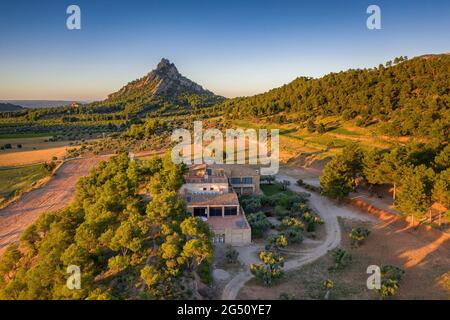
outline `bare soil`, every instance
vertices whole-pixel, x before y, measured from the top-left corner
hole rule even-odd
[[[106,160],[108,157],[93,157],[91,158],[77,159],[66,162],[62,165],[48,183],[41,187],[23,195],[22,197],[0,210],[0,253],[4,250],[6,246],[19,240],[20,236],[25,229],[38,218],[41,213],[52,211],[56,211],[61,209],[69,203],[73,198],[75,191],[76,184],[79,178],[88,174],[89,170],[95,166],[102,160]]]
[[[325,294],[322,283],[327,279],[331,279],[334,283],[334,288],[331,293],[331,299],[379,299],[376,291],[368,290],[366,286],[367,277],[366,268],[370,265],[378,265],[389,264],[398,266],[406,271],[395,299],[450,299],[450,246],[444,238],[438,238],[433,241],[425,240],[412,229],[400,229],[389,221],[369,222],[364,222],[347,219],[340,219],[340,224],[343,235],[341,245],[346,250],[352,254],[353,260],[351,264],[340,271],[330,271],[329,267],[334,264],[328,254],[314,262],[294,271],[289,272],[276,284],[270,288],[262,286],[254,279],[250,280],[239,293],[238,299],[278,299],[281,293],[287,293],[297,299],[322,299]],[[351,228],[364,225],[370,229],[371,233],[360,248],[352,248],[347,236]]]

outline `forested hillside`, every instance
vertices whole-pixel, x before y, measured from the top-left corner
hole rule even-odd
[[[212,247],[209,228],[204,222],[187,214],[184,201],[175,194],[182,182],[183,166],[174,165],[169,157],[163,159],[157,158],[139,163],[128,159],[127,154],[122,154],[100,165],[78,183],[75,201],[62,211],[55,213],[51,212],[44,214],[22,234],[20,244],[10,245],[0,259],[0,299],[114,299],[145,298],[196,298],[195,282],[199,277],[205,281],[210,281],[210,264],[212,257]],[[79,266],[81,273],[81,290],[70,290],[65,284],[70,275],[65,271],[69,265]],[[145,196],[139,195],[146,189],[154,196],[148,205]]]
[[[439,141],[448,140],[450,128],[450,54],[443,55],[418,57],[411,60],[401,57],[372,69],[351,70],[330,74],[318,79],[301,77],[288,84],[265,93],[250,97],[227,100],[221,106],[227,116],[237,119],[246,118],[266,118],[268,122],[291,122],[306,125],[318,117],[335,115],[341,116],[343,120],[357,119],[359,126],[369,126],[379,123],[380,133],[395,136],[412,135],[418,137],[432,137]]]

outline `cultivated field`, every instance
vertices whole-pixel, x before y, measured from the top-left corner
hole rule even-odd
[[[12,149],[0,150],[0,166],[14,166],[41,163],[52,160],[53,156],[61,160],[67,153],[67,149],[73,147],[70,144],[75,142],[63,141],[47,141],[52,137],[46,136],[44,137],[24,137],[20,138],[16,137],[12,138],[0,138],[0,145],[11,144]]]
[[[99,163],[99,162],[108,158],[107,156],[96,157],[72,160],[65,163],[59,168],[52,179],[44,186],[25,194],[19,199],[0,210],[0,253],[9,244],[17,241],[25,228],[36,220],[40,214],[50,211],[55,211],[61,209],[71,201],[74,195],[76,183],[80,177],[88,174],[89,170]]]

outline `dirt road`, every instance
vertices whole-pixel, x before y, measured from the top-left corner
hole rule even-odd
[[[337,216],[363,220],[371,220],[375,218],[357,212],[348,206],[338,206],[326,198],[314,193],[311,193],[295,184],[298,178],[285,174],[280,174],[275,177],[279,181],[288,180],[290,184],[289,188],[295,192],[305,192],[310,194],[309,202],[309,206],[319,213],[319,214],[324,221],[324,225],[326,229],[326,238],[321,244],[313,248],[300,253],[299,257],[287,261],[284,266],[283,270],[286,271],[296,269],[308,263],[312,262],[326,254],[330,250],[338,246],[341,241],[341,232]],[[247,270],[236,275],[224,288],[222,295],[222,300],[234,300],[245,283],[253,277],[248,267],[251,262],[250,258],[249,261],[242,261],[246,266]],[[252,253],[248,253],[243,257],[252,257]]]
[[[105,160],[110,156],[100,156],[96,157],[79,159],[68,161],[61,166],[47,184],[42,187],[25,194],[19,199],[0,210],[0,253],[10,244],[17,241],[26,227],[32,223],[44,212],[59,210],[65,206],[73,199],[76,183],[80,177],[88,174],[89,170],[103,160]]]

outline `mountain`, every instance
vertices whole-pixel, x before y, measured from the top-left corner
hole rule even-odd
[[[21,106],[25,108],[50,108],[63,106],[67,106],[71,105],[74,101],[60,100],[0,100],[0,103],[9,103]],[[80,104],[86,102],[78,101],[76,102]]]
[[[3,112],[18,111],[25,109],[21,106],[9,103],[1,103],[0,101],[0,112]]]
[[[130,82],[115,93],[110,94],[104,103],[112,103],[117,102],[122,103],[145,103],[157,101],[168,101],[173,102],[190,105],[192,101],[200,102],[200,104],[210,105],[224,100],[224,98],[216,95],[210,91],[206,90],[201,86],[180,74],[176,66],[167,59],[163,58],[158,64],[156,68],[143,77],[134,81]]]
[[[336,116],[345,121],[354,120],[357,125],[366,127],[376,124],[382,134],[397,136],[415,136],[423,138],[434,138],[438,141],[448,141],[450,134],[450,55],[445,54],[419,56],[409,60],[405,57],[400,57],[374,68],[342,71],[338,73],[332,73],[317,79],[301,77],[283,86],[255,96],[230,99],[224,102],[220,107],[227,115],[235,119],[252,118],[262,119],[269,123],[293,123],[304,126],[317,124],[323,117]]]

